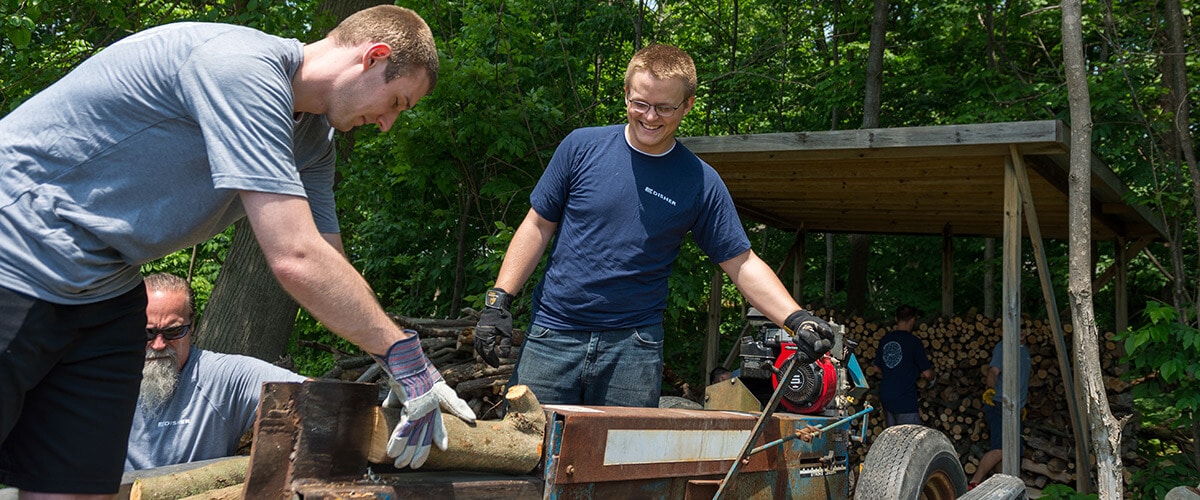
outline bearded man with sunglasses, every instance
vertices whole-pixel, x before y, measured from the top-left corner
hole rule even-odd
[[[170,274],[158,273],[145,277],[147,297],[146,355],[140,394],[130,434],[125,465],[126,471],[171,465],[235,455],[241,437],[252,428],[261,393],[262,384],[266,382],[300,382],[306,378],[257,358],[206,351],[191,346],[194,315],[192,290],[184,279]]]
[[[697,75],[691,56],[676,47],[659,44],[640,49],[627,65],[624,97],[628,121],[623,124],[574,130],[559,146],[530,197],[532,207],[512,239],[494,287],[489,290],[474,336],[477,353],[493,367],[511,354],[512,298],[532,274],[547,247],[554,241],[543,279],[534,288],[532,319],[509,385],[526,384],[542,403],[646,407],[658,406],[661,389],[664,333],[663,321],[671,267],[688,232],[700,248],[729,275],[746,299],[772,321],[797,333],[799,346],[810,359],[829,350],[833,334],[827,323],[799,307],[768,265],[755,255],[727,189],[715,170],[674,139],[677,128],[696,102]]]

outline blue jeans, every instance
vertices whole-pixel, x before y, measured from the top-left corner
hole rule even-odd
[[[509,385],[527,385],[542,404],[577,404],[603,406],[657,407],[661,392],[662,370],[662,354],[664,331],[661,324],[631,329],[589,332],[585,331],[557,331],[534,325],[529,329]]]
[[[990,449],[995,450],[1002,449],[1002,428],[1003,418],[1001,406],[997,404],[995,405],[984,405],[983,411],[989,431],[989,441]],[[1023,449],[1023,439],[1019,436],[1018,443],[1022,446],[1018,450],[1019,455]],[[1023,421],[1019,421],[1018,432],[1018,436],[1023,428]]]
[[[895,413],[884,411],[886,426],[890,427],[896,425],[908,424],[923,425],[919,412],[913,413]]]

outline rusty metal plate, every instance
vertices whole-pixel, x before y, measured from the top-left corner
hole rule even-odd
[[[561,484],[718,475],[726,473],[749,436],[757,418],[755,414],[739,412],[651,408],[598,407],[560,405],[545,406],[561,424],[561,428],[551,428],[559,437],[552,448],[554,456],[547,457],[546,484]],[[752,456],[743,471],[752,472],[788,467],[778,450],[770,449]],[[782,436],[781,429],[790,434],[797,416],[775,415],[764,431],[756,446],[778,439]]]

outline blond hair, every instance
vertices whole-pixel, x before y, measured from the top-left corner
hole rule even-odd
[[[366,42],[387,44],[392,50],[388,58],[388,66],[385,71],[385,83],[399,77],[410,75],[423,68],[429,79],[429,91],[436,87],[439,63],[437,51],[431,29],[417,13],[410,9],[393,5],[379,5],[358,11],[345,19],[326,36],[339,46],[351,46]]]
[[[694,97],[697,86],[697,79],[695,66],[691,57],[684,51],[674,46],[662,44],[654,44],[640,50],[630,59],[625,76],[625,88],[629,87],[633,75],[641,71],[648,71],[655,79],[662,80],[677,78],[683,82],[687,98]]]

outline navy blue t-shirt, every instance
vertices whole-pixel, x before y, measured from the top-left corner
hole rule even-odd
[[[653,325],[662,321],[671,269],[685,236],[690,232],[698,245],[716,263],[724,262],[750,249],[750,244],[727,189],[715,170],[677,142],[671,151],[659,156],[646,155],[629,145],[624,134],[625,125],[576,129],[563,140],[531,195],[532,208],[544,219],[558,224],[545,274],[533,292],[533,323],[554,330],[613,330]]]
[[[920,373],[933,367],[926,355],[922,342],[908,331],[897,330],[889,333],[881,339],[873,364],[882,371],[882,380],[880,388],[880,398],[884,410],[893,414],[918,413],[918,394],[917,381]]]

